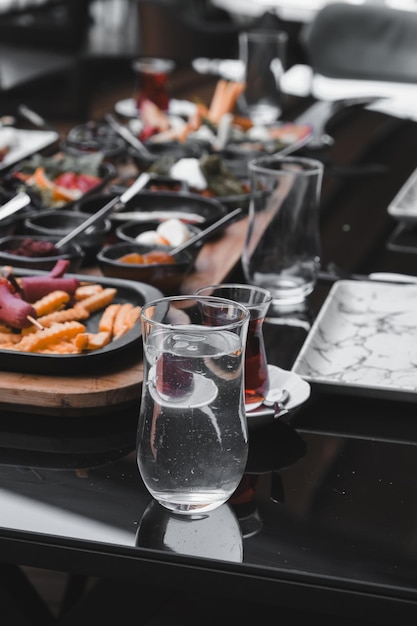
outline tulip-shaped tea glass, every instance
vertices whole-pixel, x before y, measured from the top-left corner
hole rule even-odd
[[[196,290],[197,295],[208,295],[224,298],[235,301],[243,305],[249,310],[250,318],[247,336],[245,358],[245,407],[248,411],[255,408],[261,404],[265,398],[269,388],[268,369],[267,359],[263,333],[263,323],[272,300],[272,295],[268,290],[250,285],[230,283],[211,285]]]
[[[249,313],[244,306],[226,299],[197,296],[172,296],[153,301],[144,306],[141,313],[142,325],[144,374],[137,440],[137,460],[140,473],[145,485],[155,500],[168,509],[180,514],[197,515],[213,510],[227,501],[239,484],[244,472],[248,450],[248,440],[244,401],[244,362]]]
[[[301,157],[279,156],[259,157],[249,163],[251,195],[248,230],[242,258],[242,265],[246,281],[251,284],[268,289],[272,294],[272,303],[269,316],[276,310],[278,313],[302,310],[307,307],[306,297],[314,290],[320,265],[321,244],[319,225],[320,196],[323,171],[323,165],[320,161]]]
[[[132,67],[136,74],[136,104],[139,111],[144,100],[150,100],[163,111],[167,111],[169,107],[169,95],[167,87],[169,76],[175,67],[174,61],[170,59],[156,58],[140,58],[132,61]]]

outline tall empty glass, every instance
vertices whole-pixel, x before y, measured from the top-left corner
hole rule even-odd
[[[288,36],[284,31],[243,31],[239,37],[239,57],[244,66],[244,75],[245,89],[239,101],[240,109],[256,124],[269,124],[276,121],[281,115],[283,106],[280,82],[285,69],[287,44]]]
[[[151,302],[144,306],[141,313],[144,354],[144,377],[138,427],[137,448],[137,459],[139,470],[145,485],[153,497],[166,508],[177,513],[193,515],[213,510],[222,504],[232,495],[242,478],[247,458],[248,442],[244,402],[244,355],[249,313],[242,305],[225,299],[195,296],[173,296]]]
[[[300,157],[278,156],[268,156],[253,160],[249,164],[251,195],[248,230],[242,258],[242,265],[247,282],[267,289],[272,292],[272,303],[271,310],[276,309],[285,311],[300,310],[306,307],[306,298],[314,289],[320,265],[321,244],[319,222],[320,195],[323,172],[323,164],[317,160]]]

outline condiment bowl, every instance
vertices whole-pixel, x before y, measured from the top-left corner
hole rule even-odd
[[[165,246],[159,246],[125,242],[120,242],[104,247],[97,255],[97,263],[104,276],[141,282],[152,286],[158,289],[165,295],[172,295],[177,294],[184,279],[193,268],[194,262],[193,257],[187,249],[176,255],[173,263],[133,263],[120,260],[124,255],[143,255],[150,252],[161,251],[167,253],[172,248]]]
[[[127,147],[123,139],[104,122],[89,121],[76,126],[68,131],[65,148],[69,154],[77,155],[89,153],[100,152],[107,158],[112,158],[119,157],[127,152]]]
[[[62,238],[90,217],[90,215],[75,211],[58,209],[56,210],[38,212],[34,212],[25,219],[24,224],[24,232],[33,237],[39,236]],[[93,226],[85,233],[81,233],[75,240],[81,247],[85,254],[84,265],[94,263],[96,255],[101,248],[106,244],[106,240],[111,230],[111,223],[109,219],[104,219]]]
[[[128,201],[123,209],[113,213],[110,218],[114,228],[122,222],[133,221],[153,221],[176,217],[188,224],[193,224],[201,228],[205,228],[228,213],[226,207],[217,200],[186,192],[160,192],[143,190]],[[90,214],[98,212],[109,200],[114,198],[116,194],[95,194],[82,199],[74,205],[74,210]]]
[[[142,222],[130,221],[117,226],[115,233],[119,240],[134,243],[152,243],[149,238],[148,241],[137,241],[137,238],[141,236],[146,236],[147,233],[151,238],[153,233],[157,232],[163,222],[159,221],[152,221]],[[204,243],[203,241],[198,241],[188,249],[193,258],[195,259]],[[201,228],[194,225],[189,224],[184,226],[188,230],[190,238],[201,232]],[[171,243],[171,245],[179,245],[180,241],[177,243]],[[165,244],[156,242],[157,245],[163,245]]]
[[[0,265],[7,265],[14,267],[45,271],[52,270],[59,259],[67,259],[71,262],[68,271],[73,272],[77,272],[80,268],[84,259],[84,253],[80,245],[75,242],[70,242],[58,250],[45,254],[41,252],[44,245],[59,242],[59,237],[51,237],[37,236],[32,238],[24,235],[13,235],[0,238]],[[23,254],[24,250],[29,245],[31,251],[30,254]],[[35,245],[39,242],[39,246]]]

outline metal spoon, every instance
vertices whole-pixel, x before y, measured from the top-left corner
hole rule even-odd
[[[269,416],[273,415],[274,419],[278,419],[285,415],[291,410],[287,408],[287,404],[290,398],[290,394],[288,390],[283,388],[274,390],[268,393],[268,398],[264,400],[260,406],[248,413],[252,417]]]
[[[274,419],[282,416],[290,411],[286,406],[290,396],[289,391],[284,388],[279,391],[279,395],[277,396],[274,394],[263,401],[263,404],[268,407],[273,407],[274,411]]]
[[[142,173],[128,188],[123,194],[117,196],[111,200],[97,212],[93,214],[83,222],[58,241],[55,245],[58,248],[60,248],[86,230],[95,223],[104,219],[107,215],[124,207],[130,199],[136,195],[140,190],[144,188],[152,176],[147,173]]]
[[[47,121],[36,112],[24,104],[20,104],[18,107],[18,113],[36,127],[41,129],[46,130],[56,131]]]
[[[31,200],[30,196],[24,192],[20,192],[0,207],[0,220],[4,219],[15,213],[29,204]]]
[[[242,213],[242,208],[238,208],[226,215],[221,218],[205,229],[201,231],[182,244],[181,244],[169,252],[170,256],[174,256],[198,242],[206,238],[211,234],[221,227],[225,224],[229,222],[234,218]]]

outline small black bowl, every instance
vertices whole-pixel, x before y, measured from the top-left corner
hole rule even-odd
[[[168,217],[178,217],[188,224],[192,224],[201,228],[206,228],[224,216],[229,212],[223,204],[214,199],[187,192],[157,192],[144,190],[129,200],[124,209],[110,215],[110,219],[115,229],[122,222],[133,221],[152,221],[164,219]],[[116,196],[116,194],[97,194],[79,200],[74,206],[75,210],[90,214],[95,213]]]
[[[65,149],[69,154],[77,155],[96,152],[101,152],[106,158],[114,158],[127,153],[127,147],[125,142],[107,123],[91,121],[75,126],[68,132],[66,140]]]
[[[59,209],[55,210],[40,212],[35,212],[28,216],[24,222],[24,231],[32,237],[36,237],[39,235],[49,238],[62,238],[77,227],[91,216],[83,213],[69,210],[62,210]],[[87,233],[82,233],[74,239],[81,247],[85,254],[84,265],[94,263],[96,255],[101,248],[106,244],[106,240],[111,230],[111,224],[110,220],[106,219],[92,226],[92,231]]]
[[[38,236],[31,238],[24,235],[14,235],[0,238],[0,265],[8,265],[14,267],[36,270],[49,271],[53,269],[59,259],[67,259],[70,261],[69,272],[76,273],[80,268],[84,259],[84,253],[79,244],[73,242],[69,242],[59,250],[59,253],[45,256],[27,256],[13,253],[21,248],[28,240],[39,242],[50,242],[55,243],[59,241],[60,237],[48,237]]]
[[[142,243],[137,241],[137,237],[145,232],[156,231],[161,222],[159,221],[153,221],[143,222],[132,221],[120,224],[116,229],[115,234],[119,240],[134,243]],[[203,245],[204,241],[200,241],[192,245],[188,249],[193,258],[196,258]],[[202,231],[199,227],[192,225],[187,225],[191,238]]]
[[[106,247],[97,254],[97,264],[104,276],[114,278],[141,282],[152,286],[158,289],[165,295],[173,295],[177,294],[181,284],[193,268],[194,262],[192,255],[186,250],[176,255],[174,264],[158,263],[149,264],[139,263],[131,263],[120,261],[120,257],[130,254],[137,254],[142,255],[146,253],[160,250],[164,252],[170,251],[166,246],[157,246],[125,242],[119,242]]]
[[[130,152],[133,159],[140,168],[146,167],[147,171],[158,173],[162,175],[168,175],[171,165],[180,159],[185,158],[200,158],[203,153],[204,148],[201,143],[194,141],[180,142],[176,141],[166,142],[158,142],[150,140],[145,143],[147,148],[156,158],[156,162],[149,167],[149,162],[144,160],[138,152],[131,150]]]

